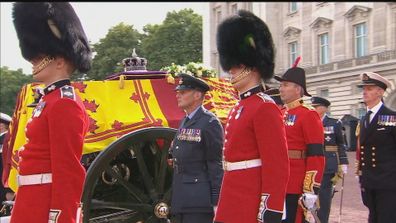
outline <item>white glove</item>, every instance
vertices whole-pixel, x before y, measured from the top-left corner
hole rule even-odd
[[[318,195],[313,194],[309,193],[305,193],[303,194],[302,195],[300,199],[302,200],[302,203],[303,205],[306,209],[311,210],[315,208],[315,203],[318,197]]]
[[[343,174],[347,174],[348,165],[344,164],[342,164],[340,165],[341,169],[341,170]]]

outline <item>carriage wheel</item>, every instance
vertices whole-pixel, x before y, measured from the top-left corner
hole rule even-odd
[[[82,198],[84,215],[84,223],[128,223],[139,222],[143,223],[166,222],[169,212],[171,195],[172,173],[172,168],[167,162],[169,147],[177,130],[168,128],[147,128],[127,134],[111,144],[97,156],[88,169]]]

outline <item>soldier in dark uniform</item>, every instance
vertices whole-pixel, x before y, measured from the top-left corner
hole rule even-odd
[[[180,74],[181,78],[179,84],[176,88],[176,95],[178,106],[186,112],[186,116],[181,123],[173,142],[170,151],[173,161],[174,173],[173,177],[172,192],[171,211],[173,219],[172,222],[181,223],[206,223],[213,222],[214,212],[216,208],[223,175],[222,162],[222,152],[224,136],[223,129],[219,120],[214,114],[206,110],[202,105],[205,93],[209,90],[209,86],[204,81],[187,74]]]
[[[0,160],[0,179],[2,179],[3,173],[3,164],[4,162],[2,156],[4,146],[2,145],[7,142],[6,137],[10,136],[9,135],[8,132],[10,123],[11,123],[12,118],[8,115],[4,113],[0,113],[0,151],[1,155]],[[13,191],[2,183],[0,185],[0,207],[2,206],[2,202],[7,200],[7,198],[12,198],[13,196]],[[4,210],[4,212],[0,213],[0,216],[10,215],[9,208],[7,208],[2,210]]]
[[[10,222],[14,223],[31,222],[44,223],[77,223],[82,221],[81,198],[85,176],[85,169],[80,163],[85,135],[89,127],[89,119],[82,101],[71,85],[70,79],[74,71],[87,72],[91,66],[91,52],[88,41],[80,21],[70,3],[64,2],[18,2],[13,4],[13,18],[23,57],[33,65],[33,78],[45,85],[44,94],[33,111],[32,116],[28,121],[25,130],[26,142],[18,151],[18,188]]]
[[[363,100],[367,107],[367,113],[361,120],[359,124],[358,149],[357,148],[358,173],[360,181],[362,200],[364,204],[369,210],[369,223],[390,223],[396,222],[396,213],[395,209],[396,205],[396,112],[388,108],[383,104],[382,100],[385,90],[391,86],[388,80],[376,73],[370,72],[366,72],[361,75],[362,83],[358,86],[363,86]]]
[[[325,161],[323,147],[324,140],[322,123],[319,116],[312,106],[305,105],[302,99],[303,95],[311,96],[306,89],[305,70],[297,66],[298,58],[292,68],[288,69],[282,77],[275,76],[275,79],[281,82],[279,90],[282,101],[285,103],[284,120],[288,145],[288,153],[290,161],[290,176],[287,189],[286,200],[286,219],[282,222],[291,223],[300,223],[304,221],[306,210],[313,212],[317,209],[317,201],[324,169]]]
[[[11,121],[11,117],[8,115],[4,113],[0,113],[0,149],[4,141],[5,135],[8,131],[8,128]]]
[[[340,174],[342,178],[347,172],[348,159],[345,150],[346,146],[342,132],[342,125],[341,121],[330,117],[326,114],[331,103],[324,98],[318,97],[312,97],[311,99],[312,105],[318,113],[322,120],[324,131],[325,158],[326,162],[324,173],[321,184],[319,195],[320,208],[318,212],[318,216],[321,222],[322,223],[327,223],[329,218],[331,203],[334,191],[333,188],[336,183],[335,179],[338,179]]]

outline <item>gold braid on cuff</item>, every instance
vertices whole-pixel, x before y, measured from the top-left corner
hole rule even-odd
[[[314,187],[320,187],[320,183],[315,182],[315,176],[317,175],[317,171],[307,171],[305,175],[303,186],[303,192],[314,193]]]
[[[35,75],[40,72],[48,66],[54,59],[55,58],[51,56],[47,56],[45,57],[41,60],[39,64],[33,67],[33,75]]]

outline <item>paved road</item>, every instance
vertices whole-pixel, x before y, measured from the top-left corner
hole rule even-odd
[[[344,189],[342,210],[341,221],[343,223],[363,223],[367,222],[368,214],[368,209],[362,204],[361,198],[358,180],[355,177],[355,152],[348,152],[349,163],[348,172],[346,175],[344,183]],[[330,216],[329,223],[339,223],[340,204],[341,190],[341,186],[342,182],[340,181],[336,187],[337,192],[334,196]]]

